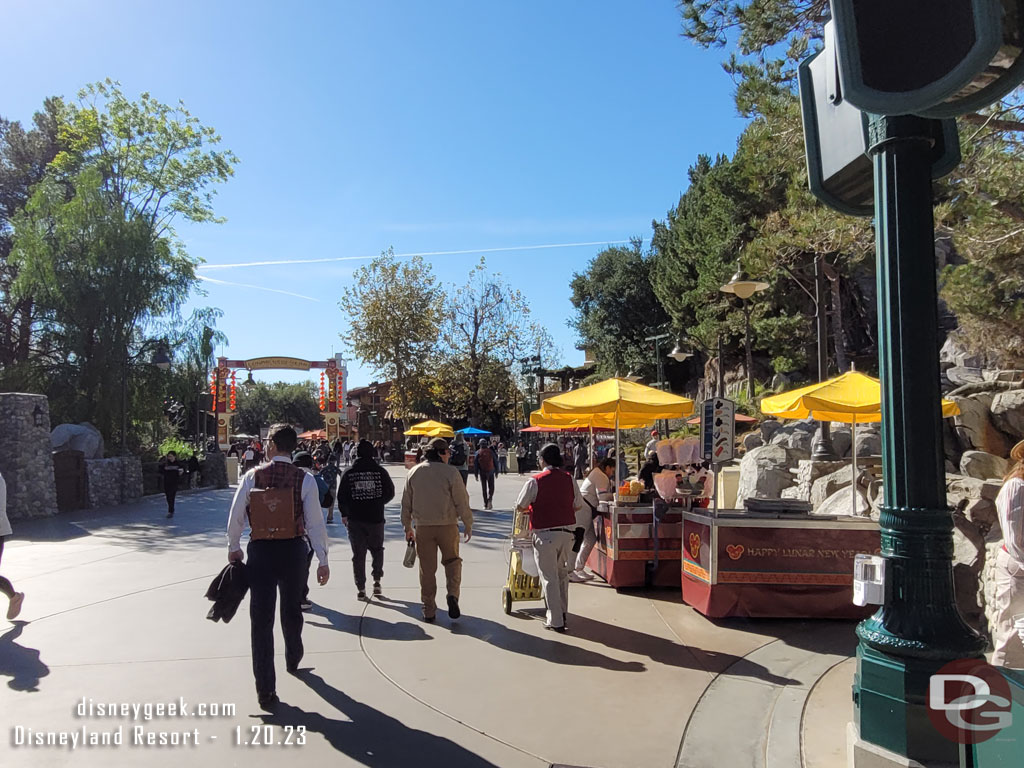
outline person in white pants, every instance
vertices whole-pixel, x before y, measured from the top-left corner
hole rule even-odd
[[[584,569],[598,538],[596,525],[597,517],[597,509],[600,502],[611,500],[614,494],[611,484],[611,478],[615,472],[615,459],[605,458],[589,474],[580,487],[581,496],[587,506],[587,512],[591,513],[591,518],[584,527],[584,536],[581,548],[576,556],[574,569],[568,576],[570,581],[579,583],[591,580],[595,577]]]
[[[996,619],[992,628],[994,650],[991,662],[993,666],[1020,669],[1024,669],[1024,626],[1019,625],[1024,622],[1024,441],[1020,441],[1011,451],[1011,458],[1015,463],[1007,475],[996,500],[996,505],[1000,527],[1003,535],[1003,544],[997,553],[995,573],[995,597]]]
[[[565,633],[568,611],[568,578],[575,559],[572,548],[576,537],[575,531],[591,518],[591,514],[572,475],[562,469],[563,457],[557,445],[548,444],[540,452],[542,471],[527,481],[517,500],[517,509],[530,515],[534,551],[546,607],[546,629]]]

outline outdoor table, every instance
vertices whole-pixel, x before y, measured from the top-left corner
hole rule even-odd
[[[736,510],[690,510],[683,513],[681,582],[683,600],[707,617],[840,618],[863,618],[874,612],[875,606],[860,607],[852,604],[853,564],[855,554],[880,552],[879,524],[869,519],[840,516],[811,516],[805,513],[765,513]]]
[[[588,561],[588,566],[611,586],[617,588],[640,587],[647,585],[676,587],[681,557],[683,507],[667,505],[659,502],[640,504],[621,504],[603,501],[598,508],[600,529],[597,543]],[[659,504],[659,514],[655,516],[655,503]]]

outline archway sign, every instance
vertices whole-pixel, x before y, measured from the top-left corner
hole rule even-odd
[[[231,421],[236,409],[237,370],[242,369],[250,372],[254,370],[302,370],[321,369],[319,403],[327,439],[331,442],[349,434],[348,414],[343,404],[346,387],[347,368],[341,354],[336,354],[333,358],[325,361],[309,361],[297,358],[281,356],[252,358],[247,360],[230,360],[225,357],[218,358],[217,367],[211,372],[210,389],[217,418],[217,437],[220,448],[225,451],[230,448]]]

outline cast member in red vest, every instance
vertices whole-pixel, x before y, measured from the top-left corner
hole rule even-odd
[[[575,563],[573,548],[576,528],[584,528],[584,518],[591,518],[572,474],[562,470],[563,458],[557,444],[547,444],[540,452],[542,471],[527,481],[517,500],[517,509],[529,514],[535,555],[547,610],[545,628],[565,633],[568,610],[568,595],[569,575]]]

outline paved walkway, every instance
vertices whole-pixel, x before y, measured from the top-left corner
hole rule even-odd
[[[396,504],[390,509],[384,599],[367,604],[356,601],[344,528],[330,525],[332,576],[327,587],[310,589],[315,608],[306,617],[304,671],[289,677],[278,659],[278,690],[284,705],[271,717],[256,708],[245,609],[228,625],[206,621],[205,588],[226,561],[223,532],[231,490],[179,495],[177,517],[165,520],[162,498],[148,498],[127,507],[14,525],[18,536],[4,552],[3,572],[28,594],[21,618],[0,630],[0,710],[9,733],[0,742],[2,766],[273,765],[299,757],[307,765],[540,767],[558,765],[610,768],[642,766],[836,768],[843,766],[854,626],[849,622],[709,621],[681,603],[678,590],[617,592],[599,582],[571,587],[569,635],[544,632],[541,603],[520,603],[509,617],[500,608],[511,508],[522,479],[511,475],[498,478],[495,512],[478,512],[473,541],[464,546],[463,619],[452,625],[442,611],[432,626],[419,621],[417,574],[400,566],[404,547]],[[94,708],[79,716],[79,705],[174,702],[184,699],[189,716],[101,718]],[[122,746],[18,746],[16,740],[63,730],[81,735],[112,730],[124,725]],[[193,738],[198,731],[198,746],[134,746],[136,738]],[[199,718],[199,704],[235,706],[226,716]],[[474,507],[481,503],[479,485],[469,480]],[[390,468],[401,495],[404,469]]]

